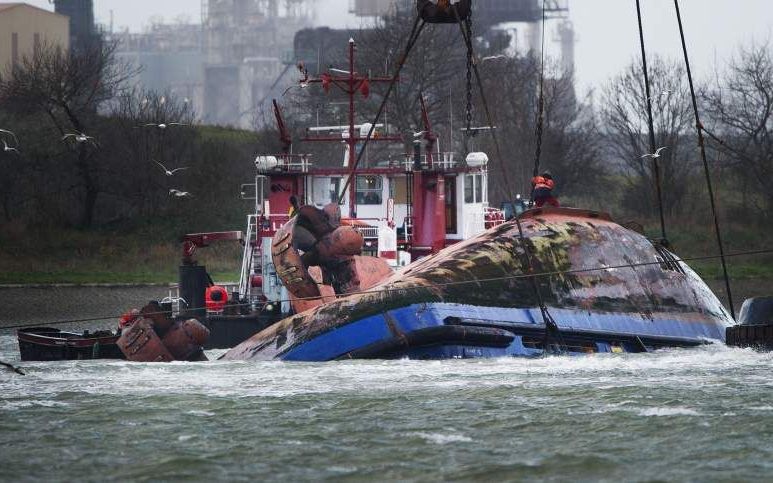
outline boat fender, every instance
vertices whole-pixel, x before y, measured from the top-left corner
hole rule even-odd
[[[120,317],[119,322],[119,329],[123,329],[122,330],[140,320],[141,320],[140,311],[137,309],[132,309],[125,313]]]
[[[163,338],[162,342],[169,352],[171,353],[175,360],[195,361],[208,360],[203,353],[203,346],[209,338],[210,332],[205,326],[195,319],[190,319],[176,322]]]
[[[738,322],[744,325],[773,324],[773,295],[766,297],[755,297],[744,300],[743,304],[740,311]]]
[[[117,342],[117,345],[129,361],[138,362],[169,362],[175,359],[164,345],[154,329],[152,320],[147,319],[143,319],[131,325],[122,333]]]

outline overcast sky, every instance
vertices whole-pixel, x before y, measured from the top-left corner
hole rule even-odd
[[[639,52],[635,0],[569,0],[570,16],[577,34],[576,57],[576,73],[582,89],[599,88],[626,65]],[[773,0],[681,0],[680,4],[691,60],[697,75],[707,75],[716,58],[722,64],[741,44],[755,40],[759,42],[770,40],[773,33]],[[133,31],[141,31],[151,17],[160,17],[169,22],[181,16],[198,21],[201,13],[201,0],[95,0],[95,14],[98,22],[108,25],[113,11],[115,29],[127,27]],[[641,0],[649,55],[659,53],[681,59],[681,50],[672,0]],[[318,0],[318,24],[334,27],[359,26],[363,21],[347,14],[349,0]],[[28,2],[46,8],[52,8],[47,0],[28,0]]]

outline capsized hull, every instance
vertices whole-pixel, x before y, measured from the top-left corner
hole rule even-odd
[[[549,274],[537,278],[538,291],[560,332],[545,337],[545,326],[532,280],[524,275],[526,264],[516,222],[507,223],[418,261],[372,289],[331,302],[286,319],[262,331],[225,354],[225,359],[271,359],[319,361],[347,358],[413,357],[418,358],[529,356],[543,354],[546,345],[567,352],[642,351],[660,347],[697,345],[709,340],[724,341],[725,328],[732,323],[729,315],[707,286],[688,266],[640,235],[613,222],[606,215],[580,210],[550,208],[530,211],[520,217],[525,240],[533,260],[534,273]]]

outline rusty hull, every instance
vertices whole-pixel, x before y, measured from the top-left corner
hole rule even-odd
[[[634,336],[677,336],[691,338],[724,338],[724,328],[732,323],[730,316],[704,282],[683,262],[667,263],[666,252],[640,234],[616,224],[605,214],[565,208],[544,208],[525,212],[520,218],[525,240],[519,240],[517,223],[509,222],[415,262],[369,290],[347,296],[285,319],[257,334],[227,353],[225,359],[267,359],[282,358],[309,342],[374,316],[388,325],[390,317],[403,308],[419,306],[429,310],[436,306],[456,308],[463,312],[472,308],[495,308],[500,313],[512,313],[531,317],[530,323],[541,324],[533,281],[528,277],[519,277],[527,272],[523,243],[529,248],[535,273],[551,274],[536,278],[540,293],[560,329],[577,328],[578,320],[591,320],[600,331],[614,333],[623,327]],[[341,339],[340,355],[332,348],[328,359],[351,354],[351,342]],[[418,309],[414,318],[425,320]]]

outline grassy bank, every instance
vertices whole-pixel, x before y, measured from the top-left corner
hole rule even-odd
[[[172,223],[161,220],[140,225],[120,226],[90,230],[32,230],[27,227],[7,227],[0,235],[0,284],[101,283],[174,283],[177,279],[177,271],[181,256],[180,234],[189,231]],[[198,250],[195,258],[206,267],[216,281],[238,281],[242,247],[238,243],[223,242]],[[675,253],[684,257],[701,257],[717,253],[715,241],[710,231],[704,226],[682,223],[669,234]],[[768,286],[773,286],[773,255],[733,257],[727,260],[732,280],[759,280]],[[766,234],[748,228],[730,226],[726,235],[727,253],[764,248],[767,241]],[[721,279],[722,272],[719,260],[690,261],[691,266],[706,280]],[[657,227],[656,223],[650,222],[644,226]],[[228,229],[242,228],[236,225]],[[657,235],[648,231],[649,236]]]
[[[171,283],[177,281],[177,270],[182,256],[179,235],[172,235],[169,228],[157,229],[138,228],[136,232],[128,234],[121,230],[112,231],[98,230],[58,230],[53,234],[49,232],[31,234],[26,238],[5,234],[0,241],[0,284],[97,283]],[[240,244],[232,242],[223,242],[198,250],[195,257],[200,263],[205,265],[215,281],[238,281],[242,249]]]

